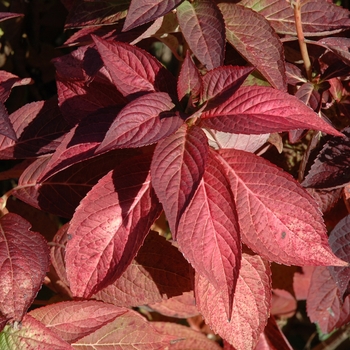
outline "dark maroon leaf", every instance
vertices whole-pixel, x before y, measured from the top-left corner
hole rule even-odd
[[[206,277],[215,288],[220,292],[227,318],[231,318],[232,301],[237,281],[238,273],[241,262],[241,244],[237,222],[236,211],[226,175],[226,169],[221,165],[214,152],[210,152],[207,159],[205,171],[193,196],[182,215],[179,222],[177,237],[180,250],[189,261],[198,273]]]
[[[203,175],[208,152],[208,145],[207,138],[201,129],[195,126],[190,129],[185,123],[176,133],[158,143],[156,147],[152,161],[151,170],[152,184],[159,199],[163,206],[173,237],[176,238],[177,228],[180,218],[193,196]]]
[[[219,151],[224,166],[229,175],[232,189],[235,199],[242,241],[250,248],[268,260],[288,265],[302,266],[307,265],[325,265],[344,266],[346,263],[337,258],[330,249],[321,213],[313,199],[291,176],[266,160],[254,154],[239,150],[228,149]]]
[[[215,4],[210,0],[196,0],[191,2],[187,1],[182,2],[177,8],[177,16],[181,31],[193,53],[194,53],[200,62],[209,70],[222,66],[224,61],[225,39],[225,27],[223,17],[216,4]]]
[[[13,349],[30,350],[34,349],[47,350],[75,350],[72,346],[54,333],[30,315],[25,315],[20,325],[14,327],[8,324],[0,335],[0,344],[10,344],[11,348],[7,347],[4,349]]]
[[[112,24],[125,17],[128,7],[130,3],[130,0],[120,0],[116,1],[106,0],[91,1],[79,0],[73,1],[73,5],[69,12],[69,14],[65,24],[65,28],[71,28],[87,26],[100,25],[108,25]]]
[[[272,86],[283,91],[287,90],[286,78],[283,48],[282,44],[278,36],[272,28],[268,21],[261,15],[245,7],[229,3],[220,3],[219,7],[224,16],[226,29],[226,38],[244,58],[257,68]]]
[[[172,102],[170,97],[167,93],[161,92],[153,92],[139,97],[132,101],[123,108],[117,116],[107,132],[105,137],[101,144],[98,148],[96,152],[103,152],[119,148],[130,148],[139,147],[152,144],[172,134],[184,123],[178,112],[171,111],[175,106]],[[161,116],[167,112],[165,117]]]
[[[59,145],[63,134],[70,130],[67,123],[63,118],[57,104],[57,99],[54,98],[49,100],[30,103],[23,106],[10,115],[10,119],[17,137],[16,142],[7,138],[0,137],[0,158],[4,159],[31,158],[40,155],[53,152]]]
[[[324,214],[330,211],[336,204],[341,196],[342,188],[326,191],[328,190],[319,190],[312,188],[306,188],[307,192],[315,199],[322,213]]]
[[[67,243],[66,257],[67,275],[73,295],[87,298],[113,282],[123,273],[137,253],[152,225],[161,212],[161,207],[151,186],[149,172],[150,158],[144,155],[139,157],[135,157],[123,162],[102,178],[98,182],[81,202],[70,223],[69,233],[73,239]]]
[[[190,96],[193,101],[197,101],[202,87],[202,79],[199,71],[193,61],[189,52],[190,51],[186,51],[186,56],[182,65],[181,68],[178,79],[177,86],[178,99],[181,100],[186,96]]]
[[[349,28],[350,24],[349,11],[331,2],[314,0],[307,0],[302,2],[301,3],[301,16],[303,32],[305,36],[322,36],[337,33],[344,29]],[[289,2],[277,0],[267,0],[259,1],[259,6],[256,6],[257,2],[256,0],[244,0],[239,3],[244,6],[252,8],[266,18],[271,24],[278,34],[283,34],[296,35],[295,23],[293,10]]]
[[[44,324],[49,329],[58,336],[69,343],[73,343],[87,335],[92,333],[103,326],[109,323],[119,316],[125,314],[128,310],[124,308],[116,307],[116,306],[92,300],[87,301],[69,301],[56,303],[32,310],[29,315]]]
[[[309,172],[302,183],[303,187],[312,187],[320,189],[329,189],[338,187],[343,185],[350,181],[350,165],[349,161],[350,143],[350,126],[341,131],[346,137],[333,137],[326,143],[314,162]]]
[[[145,51],[129,44],[113,41],[109,41],[93,36],[95,43],[103,61],[111,77],[114,84],[123,95],[129,99],[132,99],[145,93],[157,91],[166,92],[175,97],[177,96],[176,89],[176,81],[170,72],[166,69],[151,55]]]
[[[30,223],[16,214],[10,213],[3,216],[0,220],[1,231],[0,244],[0,251],[2,252],[0,260],[1,277],[0,284],[0,311],[11,323],[16,322],[20,322],[39,291],[49,268],[49,251],[46,240],[38,233],[30,231]]]
[[[0,21],[3,21],[9,19],[18,17],[22,17],[23,15],[23,14],[7,12],[1,12],[0,15]]]
[[[310,106],[315,112],[319,112],[321,105],[321,97],[320,93],[316,90],[314,84],[308,82],[306,83],[301,85],[298,90],[295,94],[296,97],[305,104]]]
[[[317,114],[295,97],[285,93],[268,87],[254,86],[246,87],[244,86],[239,89],[228,99],[220,105],[214,108],[204,111],[201,117],[205,122],[205,125],[213,129],[226,132],[250,134],[261,134],[269,132],[279,132],[297,129],[313,129],[323,131],[336,136],[343,136],[327,123],[320,118]]]
[[[345,63],[350,64],[350,54],[349,50],[350,46],[350,38],[340,37],[327,37],[329,38],[324,38],[319,40],[317,43],[319,43],[325,46],[341,58]]]
[[[16,139],[16,134],[9,118],[8,112],[5,106],[1,101],[0,104],[0,138],[4,140],[3,141],[11,143],[12,142],[13,143],[17,138]],[[11,138],[8,141],[7,138]]]
[[[126,31],[156,19],[166,14],[172,10],[184,0],[158,0],[154,1],[144,0],[131,0],[131,2],[125,22],[123,30]]]
[[[12,73],[2,70],[0,72],[0,102],[4,103],[8,98],[11,92],[12,88],[16,86],[27,85],[32,83],[32,79],[30,78],[20,78],[17,76],[12,74]],[[7,15],[9,13],[0,13],[0,16],[3,15]],[[1,21],[1,17],[0,17],[0,21]]]
[[[232,319],[227,320],[224,303],[221,296],[221,287],[217,289],[204,277],[196,274],[195,292],[197,304],[200,311],[206,322],[214,332],[218,334],[236,349],[254,349],[264,328],[267,323],[271,300],[271,286],[270,269],[269,264],[258,255],[250,255],[243,253],[242,258],[242,265],[239,274],[232,307]]]
[[[331,232],[329,238],[329,243],[331,248],[335,255],[341,259],[350,263],[350,216],[348,215],[339,222],[334,228]],[[340,292],[340,295],[343,301],[350,293],[350,267],[329,267],[329,271],[335,282]]]
[[[286,62],[286,69],[287,83],[294,86],[301,83],[306,83],[307,81],[306,77],[303,75],[301,69],[295,65],[288,62]]]
[[[113,283],[100,291],[92,297],[118,306],[133,307],[159,302],[192,290],[192,271],[190,266],[178,249],[173,246],[156,232],[151,231],[146,238],[144,243],[138,252],[136,257],[119,278]]]

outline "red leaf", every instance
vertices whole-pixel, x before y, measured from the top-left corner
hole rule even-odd
[[[38,233],[30,231],[30,224],[24,219],[16,214],[10,213],[3,216],[0,220],[1,231],[0,244],[0,250],[2,253],[0,257],[1,276],[0,285],[0,312],[11,322],[20,322],[39,291],[49,268],[49,251],[46,240]]]
[[[97,152],[103,152],[118,148],[129,148],[145,146],[156,142],[175,132],[183,123],[183,121],[177,112],[169,112],[174,107],[170,97],[167,93],[159,92],[154,92],[138,97],[123,108],[117,116],[107,132],[105,137],[100,146],[98,147]],[[162,118],[163,112],[168,112],[166,116]]]
[[[350,26],[349,11],[337,5],[327,1],[308,0],[301,3],[301,18],[303,31],[305,36],[323,36],[338,32],[349,27]],[[250,7],[257,11],[268,20],[276,31],[280,34],[296,35],[295,23],[293,10],[289,2],[277,0],[267,0],[259,1],[259,7],[256,6],[256,0],[244,0],[239,3],[245,7]]]
[[[189,52],[190,51],[186,51],[186,56],[182,65],[181,68],[178,79],[177,86],[178,99],[181,100],[187,95],[192,97],[192,101],[197,101],[202,87],[202,78],[199,71],[193,61]]]
[[[151,55],[145,51],[129,44],[113,41],[109,41],[93,36],[94,41],[114,84],[121,93],[126,97],[131,98],[149,92],[160,91],[169,93],[172,96],[176,96],[176,81],[170,72],[166,69]]]
[[[117,317],[124,314],[128,311],[127,309],[104,303],[92,300],[87,301],[73,301],[61,302],[45,306],[31,311],[29,315],[42,323],[49,329],[58,336],[69,343],[72,343],[92,333],[98,329],[114,320]]]
[[[302,185],[306,187],[323,188],[334,188],[342,186],[350,181],[350,167],[349,163],[350,141],[350,126],[341,131],[346,137],[333,137],[326,143],[314,162],[308,174],[302,183]]]
[[[1,12],[0,15],[0,21],[4,21],[8,19],[19,17],[25,16],[23,14],[15,13],[5,12]]]
[[[119,306],[132,307],[155,303],[174,296],[180,295],[185,292],[192,290],[192,271],[189,264],[178,250],[156,232],[151,231],[146,238],[135,258],[118,279],[112,284],[103,289],[93,296],[96,299]]]
[[[74,348],[69,344],[43,325],[42,323],[38,321],[30,315],[25,315],[20,326],[15,327],[8,325],[0,334],[0,340],[1,344],[11,344],[11,349],[31,350],[35,349],[46,350],[73,350]]]
[[[205,111],[201,117],[205,122],[208,127],[221,131],[234,133],[257,134],[286,131],[300,128],[303,129],[313,129],[322,131],[337,136],[344,136],[320,118],[317,114],[295,97],[280,91],[271,88],[258,86],[244,86],[239,89],[227,100],[217,107]]]
[[[197,305],[205,320],[212,330],[233,346],[236,350],[253,349],[257,343],[260,335],[264,329],[267,322],[270,307],[271,291],[270,271],[269,266],[259,255],[250,255],[243,253],[242,258],[242,265],[240,270],[232,307],[232,319],[228,321],[225,312],[225,306],[221,296],[221,286],[217,289],[198,273],[196,276],[196,281],[195,290]]]
[[[278,36],[272,28],[269,22],[261,15],[245,7],[234,4],[226,3],[220,3],[219,7],[224,16],[226,29],[226,37],[229,43],[248,61],[259,70],[273,87],[283,91],[287,90],[283,45]]]
[[[321,39],[320,40],[316,42],[319,43],[325,46],[331,51],[333,52],[343,60],[348,66],[350,63],[350,55],[349,51],[350,43],[350,38],[340,37],[328,37]]]
[[[31,158],[54,151],[59,146],[62,135],[69,130],[69,126],[62,117],[61,113],[58,107],[56,98],[49,100],[30,103],[23,106],[10,115],[10,120],[16,135],[17,141],[10,140],[6,137],[0,137],[0,159]]]
[[[176,237],[179,220],[195,192],[203,175],[208,151],[208,144],[206,136],[200,128],[196,127],[189,128],[185,123],[176,133],[158,143],[156,147],[152,161],[151,172],[152,184],[159,199],[163,206],[173,237]]]
[[[151,185],[149,172],[150,160],[146,155],[132,158],[122,163],[102,178],[99,181],[81,202],[72,219],[69,230],[72,240],[67,243],[66,257],[67,275],[72,292],[76,296],[87,298],[101,289],[114,282],[125,270],[137,253],[152,225],[160,213],[161,209]]]
[[[312,266],[305,266],[302,268],[303,272],[304,273],[300,273],[296,272],[293,277],[293,285],[294,293],[296,297],[296,300],[306,300],[310,286],[310,283],[314,268],[316,267]]]
[[[93,333],[79,340],[72,345],[76,347],[90,346],[94,349],[100,348],[127,349],[148,350],[165,349],[175,337],[167,334],[166,332],[162,333],[158,332],[152,325],[152,323],[145,320],[141,315],[134,311],[130,310],[118,317],[112,322],[100,328]]]
[[[200,332],[194,330],[190,328],[179,324],[167,322],[152,322],[152,326],[158,331],[164,334],[168,334],[178,339],[172,343],[169,349],[172,350],[197,349],[204,350],[218,350],[222,349],[219,344],[214,341],[209,339],[206,335]]]
[[[4,103],[8,98],[10,94],[13,87],[18,86],[27,85],[32,83],[32,79],[30,78],[20,78],[17,76],[12,74],[12,73],[2,70],[0,72],[0,102]],[[6,16],[11,14],[9,13],[1,13],[0,16],[0,22],[1,20],[1,16]],[[18,16],[22,16],[17,14],[16,14]]]
[[[317,323],[323,333],[329,333],[337,327],[339,327],[350,321],[350,302],[349,295],[342,304],[340,293],[327,267],[317,266],[314,270],[311,280],[311,282],[307,299],[307,312],[311,321]]]
[[[129,30],[146,23],[154,20],[166,14],[171,11],[184,0],[158,0],[154,1],[144,0],[131,0],[131,2],[126,19],[124,24],[123,31]]]
[[[329,236],[329,243],[332,250],[337,257],[341,259],[350,263],[350,215],[348,215],[339,222],[332,231]],[[335,282],[340,292],[342,300],[350,294],[350,269],[347,265],[347,267],[329,267],[329,271]]]
[[[228,149],[219,151],[223,163],[229,173],[232,190],[234,194],[242,240],[250,248],[268,260],[288,265],[302,266],[307,265],[325,265],[344,266],[346,263],[337,258],[330,249],[321,213],[313,199],[289,174],[284,172],[271,163],[254,154],[238,150]]]
[[[224,60],[225,38],[225,28],[222,15],[217,6],[210,0],[197,0],[192,2],[186,1],[182,2],[177,8],[177,16],[181,31],[193,53],[194,53],[200,62],[205,65],[208,70],[216,68],[223,65]]]
[[[199,273],[206,277],[221,294],[224,303],[227,318],[231,318],[231,310],[233,294],[236,286],[241,257],[241,243],[237,224],[236,211],[226,175],[226,170],[221,165],[214,152],[210,152],[204,173],[192,198],[180,219],[177,236],[179,248],[195,269]]]
[[[7,110],[5,106],[1,101],[0,104],[0,137],[6,141],[6,137],[12,139],[8,142],[14,141],[17,139],[16,134],[10,121]],[[3,137],[1,136],[5,136],[5,138]]]

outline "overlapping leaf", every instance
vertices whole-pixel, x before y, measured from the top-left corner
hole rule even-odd
[[[2,70],[0,72],[0,102],[4,103],[8,98],[10,94],[13,87],[30,84],[33,80],[30,78],[20,78],[17,76],[9,72]],[[11,15],[8,13],[1,13],[1,15],[6,15],[4,16]],[[1,17],[0,20],[1,22]]]
[[[176,238],[178,222],[181,216],[192,197],[203,175],[208,151],[208,145],[206,136],[200,128],[196,127],[190,128],[185,123],[176,133],[158,143],[155,150],[151,166],[152,184],[159,199],[162,204],[169,223],[172,234]]]
[[[46,240],[38,233],[30,231],[30,224],[24,219],[16,214],[10,213],[3,216],[0,220],[0,249],[1,253],[0,260],[0,272],[1,276],[0,285],[0,312],[12,323],[21,321],[24,315],[36,296],[43,282],[49,267],[49,251]]]
[[[119,148],[131,148],[145,146],[156,142],[172,134],[184,123],[178,113],[169,111],[174,107],[169,94],[161,92],[153,92],[139,97],[134,100],[124,107],[117,116],[107,132],[104,139],[96,152],[101,152]],[[162,117],[164,112],[168,112],[166,116]]]
[[[105,66],[109,73],[114,84],[121,93],[130,100],[145,93],[157,91],[160,92],[167,92],[172,96],[176,97],[176,80],[169,71],[162,66],[160,62],[147,52],[129,44],[113,41],[109,41],[93,36],[94,40]]]
[[[245,7],[239,5],[228,3],[220,3],[219,7],[224,16],[226,29],[226,37],[228,41],[242,56],[259,70],[272,86],[283,91],[287,89],[283,49],[282,44],[278,36],[272,28],[268,21],[261,15]]]
[[[313,129],[323,131],[330,134],[338,136],[343,136],[327,123],[320,118],[317,114],[295,97],[280,91],[266,87],[255,86],[247,87],[243,86],[234,93],[231,97],[218,106],[203,112],[201,117],[205,122],[208,127],[221,131],[227,132],[249,134],[261,134],[269,132],[278,132],[296,129]]]
[[[93,296],[96,299],[119,306],[131,307],[155,303],[192,290],[192,271],[189,264],[178,250],[156,232],[151,231],[146,238],[136,257],[119,278],[112,284],[103,289]]]
[[[346,137],[333,137],[326,143],[314,162],[308,174],[302,183],[302,185],[306,187],[323,188],[333,188],[341,186],[350,181],[350,173],[349,171],[350,167],[349,163],[350,141],[350,126],[341,131]]]
[[[172,10],[184,0],[181,0],[145,0],[131,0],[131,2],[125,22],[123,29],[125,31],[129,30],[146,23],[156,19],[166,14]]]
[[[100,328],[93,333],[79,340],[72,345],[76,347],[83,347],[86,349],[91,350],[100,348],[113,347],[113,349],[123,349],[127,348],[141,350],[153,350],[165,348],[170,345],[170,342],[176,339],[175,337],[167,334],[166,332],[162,333],[159,332],[153,327],[151,322],[147,322],[144,317],[134,311],[130,310],[118,317],[112,322]]]
[[[224,23],[222,15],[217,6],[210,0],[196,0],[192,2],[185,0],[177,8],[177,17],[183,35],[192,51],[201,63],[205,65],[208,70],[216,68],[222,65],[224,61],[225,39]]]
[[[10,138],[9,142],[12,142],[16,140],[16,134],[10,121],[9,117],[8,112],[5,106],[1,101],[0,104],[0,137],[3,139]]]
[[[45,350],[73,350],[74,348],[68,343],[62,339],[30,315],[25,315],[21,323],[21,326],[13,327],[8,325],[0,334],[0,345],[3,350],[11,350],[15,349],[28,350],[36,349]]]
[[[341,259],[350,263],[350,216],[348,215],[341,220],[335,227],[330,234],[329,239],[329,243],[331,248],[335,255]],[[344,300],[345,297],[350,294],[350,269],[347,265],[347,267],[329,267],[329,270],[340,292],[340,297]]]
[[[125,314],[128,310],[123,308],[93,300],[87,301],[69,301],[56,303],[32,310],[29,314],[31,316],[45,325],[49,329],[58,336],[69,343],[72,343],[92,333],[101,327],[109,323],[119,316]]]
[[[137,253],[155,219],[159,216],[161,209],[155,194],[151,187],[149,171],[150,158],[144,155],[140,157],[135,157],[123,162],[112,171],[103,177],[99,181],[81,202],[70,223],[69,233],[73,239],[67,243],[66,259],[67,276],[70,283],[70,287],[74,295],[87,298],[101,289],[114,282],[125,270]]]
[[[242,239],[250,248],[268,260],[289,265],[326,265],[343,266],[347,264],[337,258],[332,252],[328,244],[326,232],[322,217],[314,200],[289,174],[284,172],[269,162],[254,154],[239,150],[229,149],[219,151],[230,177],[231,186],[235,199]]]
[[[271,292],[270,269],[268,264],[259,255],[250,255],[243,253],[242,258],[242,265],[240,270],[232,307],[232,317],[229,321],[226,316],[224,303],[221,297],[220,288],[216,289],[206,278],[196,274],[196,282],[195,289],[197,305],[205,320],[212,330],[233,346],[236,350],[253,349],[257,343],[260,335],[266,326],[270,307]]]
[[[349,11],[333,3],[326,1],[309,0],[301,2],[301,18],[303,30],[305,36],[322,36],[336,33],[350,26]],[[290,3],[278,0],[242,0],[239,4],[251,8],[259,13],[269,21],[278,34],[283,34],[296,35],[294,16]]]
[[[231,317],[232,300],[237,281],[241,258],[241,246],[239,230],[237,223],[236,211],[225,170],[216,157],[214,152],[210,152],[206,164],[205,171],[193,196],[182,215],[179,222],[177,237],[179,248],[195,269],[199,273],[206,277],[221,294],[225,308],[227,318]]]

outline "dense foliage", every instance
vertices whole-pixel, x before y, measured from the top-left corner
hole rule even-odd
[[[0,147],[2,190],[0,228],[0,349],[237,349],[292,349],[279,327],[290,324],[304,299],[309,320],[317,325],[320,340],[339,342],[347,334],[350,317],[350,215],[350,162],[350,63],[350,11],[327,0],[241,0],[103,0],[66,0],[42,2],[15,2],[1,12]],[[37,295],[42,286],[51,296],[45,303]]]

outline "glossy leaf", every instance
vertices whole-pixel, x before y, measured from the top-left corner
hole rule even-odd
[[[216,5],[210,0],[197,0],[190,2],[186,0],[181,3],[177,8],[177,16],[182,33],[192,51],[203,65],[209,70],[216,68],[223,65],[225,44],[224,25],[222,14]]]
[[[0,334],[0,345],[2,350],[33,350],[31,349],[50,350],[54,349],[57,350],[73,350],[74,348],[68,343],[62,339],[30,315],[25,315],[20,326],[13,327],[8,324]]]
[[[224,303],[221,297],[220,289],[216,289],[206,278],[196,274],[195,292],[198,307],[206,322],[214,332],[218,334],[225,340],[238,350],[249,349],[253,349],[257,343],[260,335],[266,326],[270,307],[271,291],[270,271],[269,266],[262,258],[257,255],[250,255],[243,253],[242,258],[242,265],[240,270],[235,293],[232,306],[232,316],[231,320],[227,320]]]
[[[237,222],[236,211],[225,170],[221,165],[214,152],[210,152],[207,161],[205,171],[193,196],[186,209],[182,215],[178,227],[177,238],[180,250],[189,261],[198,273],[206,277],[221,294],[224,304],[227,319],[231,318],[232,301],[237,281],[241,258],[241,244]]]
[[[239,5],[227,3],[220,3],[219,7],[224,16],[226,29],[226,37],[229,43],[248,61],[258,69],[273,87],[283,91],[287,91],[286,77],[283,50],[282,44],[278,36],[272,28],[268,21],[261,15],[245,7]]]
[[[5,316],[9,322],[20,322],[39,291],[49,268],[49,251],[46,240],[38,233],[30,231],[30,224],[24,219],[17,214],[9,213],[0,218],[0,249],[1,253],[0,260],[0,272],[1,276],[0,285],[0,308],[1,314]]]
[[[150,159],[146,156],[132,158],[122,163],[102,178],[99,181],[81,202],[71,221],[69,232],[73,239],[67,243],[66,257],[67,275],[73,295],[87,298],[101,289],[114,282],[125,270],[137,253],[152,225],[160,213],[161,209],[155,194],[151,187],[149,173]]]
[[[341,134],[324,121],[313,111],[295,97],[280,91],[271,88],[255,86],[247,87],[244,86],[239,89],[228,99],[220,105],[204,112],[201,117],[205,122],[208,127],[221,131],[226,132],[250,134],[261,134],[269,132],[279,132],[297,129],[311,129],[323,131],[332,135],[341,136]]]
[[[123,29],[125,31],[132,29],[145,23],[149,22],[158,18],[166,14],[172,10],[184,0],[158,0],[154,1],[146,0],[131,0],[131,2],[125,22]]]
[[[200,182],[204,172],[208,149],[207,139],[203,132],[197,127],[188,128],[187,124],[184,124],[176,133],[158,143],[156,147],[152,161],[151,170],[152,184],[159,199],[162,204],[169,223],[172,234],[176,237],[178,224],[182,214],[191,200]]]
[[[174,106],[168,94],[160,92],[154,92],[138,97],[121,110],[107,132],[105,137],[100,146],[98,147],[97,152],[102,152],[118,148],[131,148],[145,146],[156,142],[175,132],[183,123],[183,121],[177,112],[170,112]],[[162,117],[165,112],[168,112],[166,116]]]
[[[178,250],[156,232],[151,231],[146,238],[136,257],[117,280],[112,284],[103,289],[93,296],[96,299],[119,306],[132,307],[160,302],[169,298],[179,295],[192,289],[192,271],[188,263]]]
[[[230,149],[219,151],[222,161],[229,174],[230,181],[235,200],[242,240],[246,245],[266,259],[288,265],[327,265],[344,266],[346,263],[337,258],[332,252],[329,246],[325,228],[321,214],[313,199],[289,174],[284,172],[268,161],[251,153],[239,150]]]
[[[56,303],[32,310],[29,314],[31,316],[45,325],[49,329],[58,336],[69,343],[73,343],[87,335],[92,333],[101,327],[109,323],[119,316],[122,315],[129,310],[93,300],[87,301],[69,301]]]
[[[79,340],[72,345],[77,348],[82,347],[86,349],[95,349],[109,347],[113,346],[113,349],[121,350],[129,348],[139,350],[153,350],[165,348],[165,347],[170,345],[170,343],[175,337],[167,334],[158,332],[152,325],[152,323],[147,321],[141,315],[134,311],[130,310],[128,312],[118,317],[112,322],[100,328],[93,333]]]

